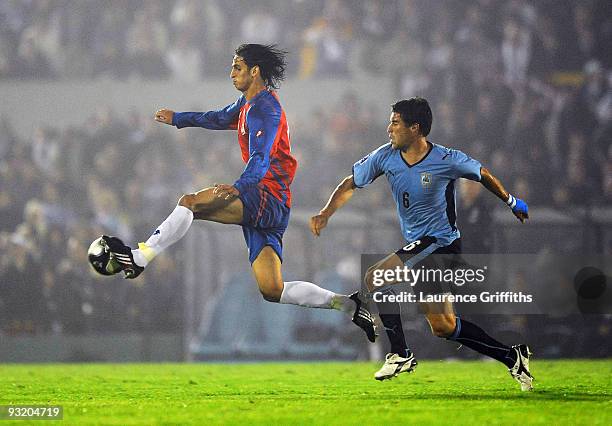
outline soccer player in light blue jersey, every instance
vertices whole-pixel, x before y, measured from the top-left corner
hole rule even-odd
[[[356,189],[365,187],[384,174],[390,185],[396,205],[402,233],[408,245],[374,264],[366,273],[365,282],[370,292],[374,292],[374,271],[401,268],[438,268],[433,255],[458,256],[461,251],[460,232],[456,225],[455,184],[459,177],[478,181],[509,206],[513,214],[522,222],[529,217],[527,204],[509,193],[497,178],[477,161],[460,151],[432,143],[426,139],[431,129],[432,113],[427,100],[416,97],[393,104],[388,129],[389,141],[354,164],[352,174],[344,179],[334,191],[325,207],[309,221],[311,230],[317,237],[327,225],[329,218],[352,197]],[[529,371],[529,348],[523,344],[510,347],[494,339],[478,326],[455,315],[452,301],[422,302],[420,304],[434,335],[457,342],[501,362],[507,366],[512,377],[520,383],[522,390],[531,390],[533,378]],[[377,381],[396,377],[400,372],[412,372],[418,363],[406,343],[402,328],[399,303],[378,302],[379,313],[391,344],[391,349],[382,368],[374,374]],[[382,292],[392,292],[391,287]]]

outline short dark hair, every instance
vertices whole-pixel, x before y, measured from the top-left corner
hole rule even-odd
[[[254,44],[242,44],[235,50],[235,54],[243,58],[246,64],[250,69],[254,66],[259,66],[262,78],[267,87],[277,89],[282,81],[284,80],[286,65],[285,57],[287,52],[279,49],[275,44],[268,45]]]
[[[413,124],[419,124],[419,130],[423,136],[427,136],[430,132],[433,118],[431,109],[427,100],[420,97],[414,97],[407,100],[401,100],[392,105],[392,111],[398,113],[407,127]]]

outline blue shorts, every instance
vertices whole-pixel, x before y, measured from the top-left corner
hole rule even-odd
[[[290,208],[285,205],[271,194],[258,186],[256,186],[238,195],[244,206],[242,226],[244,236],[249,252],[249,260],[252,264],[258,256],[262,249],[266,246],[272,247],[279,257],[282,263],[282,237],[288,225],[290,213]]]

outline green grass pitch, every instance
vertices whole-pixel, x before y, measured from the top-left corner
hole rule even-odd
[[[561,424],[612,425],[612,360],[587,361],[583,360],[541,361],[532,361],[532,370],[536,379],[534,391],[523,393],[501,365],[491,362],[458,362],[422,361],[413,375],[403,374],[390,381],[376,382],[372,374],[380,365],[376,363],[277,363],[227,364],[209,363],[187,364],[120,364],[0,365],[0,405],[23,404],[54,404],[64,406],[64,424],[108,424],[121,425],[144,424],[239,424],[243,425],[262,424],[382,425],[391,424]],[[0,424],[47,424],[61,421],[1,421]]]

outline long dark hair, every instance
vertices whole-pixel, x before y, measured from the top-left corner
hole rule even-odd
[[[288,52],[278,49],[276,44],[269,45],[253,44],[242,44],[235,50],[235,54],[243,58],[246,64],[250,69],[254,66],[259,66],[262,78],[267,87],[277,89],[285,76],[286,62],[285,57]]]

